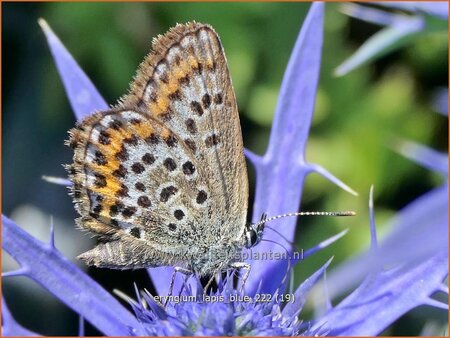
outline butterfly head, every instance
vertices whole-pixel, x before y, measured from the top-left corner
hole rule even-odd
[[[250,248],[256,246],[262,239],[263,234],[265,225],[265,219],[267,218],[267,214],[263,214],[260,221],[256,223],[248,223],[246,224],[245,235],[245,246],[246,248]]]

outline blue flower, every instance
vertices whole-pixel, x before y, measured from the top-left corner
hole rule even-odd
[[[202,287],[199,281],[195,282],[195,291],[189,285],[164,308],[148,293],[142,293],[145,302],[151,310],[144,307],[141,300],[137,302],[131,301],[134,310],[149,335],[208,335],[231,336],[248,336],[271,335],[292,336],[301,334],[310,335],[316,332],[309,329],[302,328],[301,323],[298,319],[298,314],[304,303],[305,297],[299,297],[295,302],[295,294],[290,299],[276,291],[267,298],[254,298],[254,302],[249,301],[250,297],[234,288],[232,275],[228,275],[224,280],[218,281],[218,290],[204,297]],[[330,260],[297,289],[296,295],[305,295],[323,274]],[[289,302],[284,306],[284,301]]]
[[[429,297],[436,291],[448,293],[442,282],[448,272],[448,263],[446,226],[447,184],[423,196],[400,212],[395,222],[397,228],[383,241],[377,244],[373,205],[371,209],[372,248],[369,252],[355,258],[329,274],[325,282],[325,272],[330,260],[291,293],[285,295],[287,261],[250,261],[252,268],[244,290],[234,287],[230,276],[218,282],[218,289],[208,295],[222,301],[205,301],[200,282],[191,276],[186,283],[180,275],[173,290],[173,297],[188,297],[170,299],[165,308],[155,296],[137,290],[135,299],[126,297],[134,311],[133,315],[94,281],[58,252],[52,236],[49,244],[39,242],[3,215],[2,247],[21,265],[18,270],[4,273],[3,276],[27,276],[41,285],[106,335],[325,335],[365,335],[378,334],[400,316],[416,306],[426,304],[444,308],[446,304],[438,303]],[[353,194],[353,191],[321,167],[307,162],[304,153],[313,111],[319,75],[323,30],[324,3],[317,2],[312,5],[293,50],[282,84],[269,146],[264,156],[259,156],[247,150],[246,154],[256,168],[257,184],[253,221],[257,221],[263,212],[273,215],[296,210],[300,202],[303,183],[307,174],[317,172]],[[81,119],[95,111],[109,108],[101,96],[45,22],[40,20],[77,119]],[[309,293],[317,297],[323,295],[324,285],[329,295],[334,296],[357,284],[356,289],[334,308],[326,295],[318,305],[318,316],[311,321],[303,322],[298,319]],[[443,164],[446,156],[409,145],[403,153],[432,169],[447,173]],[[167,287],[173,268],[158,268],[148,269],[159,295],[167,295]],[[16,335],[34,334],[17,324],[4,305],[3,329],[5,334]],[[296,219],[289,219],[276,229],[288,240],[293,241]],[[307,256],[338,239],[340,234],[305,252]],[[279,250],[268,241],[256,247],[259,252]],[[270,300],[258,302],[245,301],[245,295],[254,300],[261,294],[269,295]],[[277,234],[266,231],[265,239],[279,241]],[[422,247],[411,255],[411,247],[420,242]],[[429,241],[422,235],[426,229]],[[434,215],[432,221],[423,217]]]

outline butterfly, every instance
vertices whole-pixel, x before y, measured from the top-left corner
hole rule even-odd
[[[89,265],[118,269],[130,269],[163,266],[175,266],[184,268],[201,276],[211,275],[239,261],[236,257],[244,247],[249,248],[261,242],[264,226],[264,221],[252,225],[247,223],[248,181],[238,109],[225,55],[219,36],[210,25],[192,22],[177,25],[153,41],[152,51],[141,64],[127,94],[121,98],[116,106],[107,111],[98,112],[88,117],[71,130],[68,145],[74,149],[73,163],[67,167],[72,184],[71,191],[76,209],[80,215],[76,222],[79,227],[88,231],[100,239],[96,247],[78,256]]]

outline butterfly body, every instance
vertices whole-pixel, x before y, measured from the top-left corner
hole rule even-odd
[[[100,242],[96,247],[80,256],[87,264],[102,267],[125,269],[171,265],[185,267],[201,275],[211,274],[230,265],[244,246],[248,246],[248,230],[246,226],[248,185],[242,138],[236,101],[223,49],[218,36],[210,26],[197,23],[189,23],[184,25],[178,25],[154,41],[153,50],[141,65],[127,95],[120,100],[118,105],[110,110],[91,115],[70,131],[69,145],[74,149],[74,163],[68,166],[69,176],[73,184],[71,190],[77,210],[81,216],[77,221],[78,226],[97,236]]]

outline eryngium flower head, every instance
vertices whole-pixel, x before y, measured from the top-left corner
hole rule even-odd
[[[289,336],[298,335],[300,331],[300,324],[296,315],[284,314],[282,310],[285,304],[286,296],[282,294],[268,294],[262,299],[248,296],[239,288],[232,288],[233,276],[229,276],[223,280],[218,282],[217,290],[208,294],[204,294],[200,282],[196,281],[196,290],[191,289],[192,284],[186,284],[181,293],[177,295],[153,297],[148,293],[143,293],[139,302],[132,302],[133,308],[138,318],[149,335],[181,335],[186,336],[195,335],[244,336],[274,335]]]

